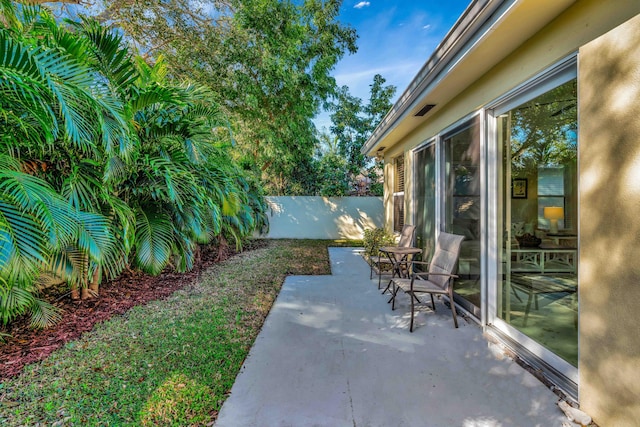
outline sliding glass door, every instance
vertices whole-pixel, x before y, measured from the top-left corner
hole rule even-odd
[[[416,242],[417,246],[423,250],[422,256],[424,260],[429,260],[435,248],[436,216],[436,146],[433,142],[416,151],[414,159],[415,171],[414,170],[415,182],[414,192],[415,208]]]
[[[444,231],[464,236],[459,262],[458,271],[459,278],[455,283],[454,289],[457,302],[480,319],[481,295],[481,175],[480,123],[477,117],[460,126],[443,136],[445,192],[444,203]]]
[[[577,105],[576,78],[565,79],[550,89],[549,83],[534,96],[514,102],[495,118],[498,148],[501,152],[499,212],[498,227],[498,268],[496,316],[520,334],[551,352],[573,367],[577,367],[578,355],[578,256]]]

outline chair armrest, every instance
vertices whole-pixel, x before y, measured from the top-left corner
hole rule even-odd
[[[442,273],[433,273],[425,272],[421,272],[419,273],[413,273],[414,278],[417,277],[428,276],[433,275],[442,276],[446,276],[452,278],[459,278],[459,276],[454,274]]]
[[[430,262],[422,261],[411,261],[412,263],[422,265],[428,265],[432,264]]]

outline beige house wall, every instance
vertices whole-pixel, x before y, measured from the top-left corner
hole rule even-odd
[[[315,239],[337,239],[358,240],[363,239],[363,229],[380,228],[384,225],[383,202],[382,197],[324,197],[302,196],[271,196],[266,198],[270,209],[270,221],[269,234],[261,237],[270,238]]]
[[[602,426],[638,426],[640,422],[640,286],[640,181],[640,15],[581,48],[579,55],[579,96],[580,238],[579,290],[580,324],[579,394],[582,407]]]

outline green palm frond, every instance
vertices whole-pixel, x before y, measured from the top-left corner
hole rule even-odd
[[[177,104],[181,102],[180,95],[181,97],[181,92],[172,87],[167,87],[153,84],[145,87],[137,87],[131,90],[128,103],[131,109],[135,113],[140,112],[161,103]]]
[[[175,259],[174,264],[177,271],[182,272],[189,271],[194,268],[195,260],[195,256],[197,248],[197,244],[185,234],[176,231],[173,251],[175,255],[174,258]]]
[[[79,87],[70,87],[65,82],[61,82],[54,76],[47,76],[47,81],[49,89],[56,99],[57,103],[57,113],[61,115],[67,137],[84,155],[95,155],[95,147],[93,142],[97,139],[99,132],[99,127],[95,126],[96,122],[100,118],[89,108],[92,101]]]
[[[62,318],[61,310],[57,307],[47,302],[36,297],[35,296],[28,309],[30,316],[30,326],[34,328],[42,329],[53,325],[59,322]]]
[[[18,16],[15,6],[14,2],[10,0],[0,0],[0,16],[2,16],[4,22],[8,28],[19,30],[22,28],[22,24]]]
[[[50,244],[55,247],[68,243],[71,238],[76,227],[76,219],[65,202],[46,181],[22,172],[0,169],[0,191],[2,195],[0,199],[34,218],[34,224],[27,229],[37,228],[48,231]],[[6,211],[5,215],[10,215],[10,211]]]
[[[58,129],[63,125],[65,134],[70,141],[86,153],[90,151],[92,143],[100,133],[108,142],[108,147],[114,145],[113,141],[127,137],[127,125],[121,117],[121,103],[97,83],[99,79],[94,71],[63,51],[56,49],[36,47],[14,39],[7,31],[0,29],[0,74],[3,78],[0,82],[0,90],[9,94],[18,101],[14,106],[33,113],[49,137],[49,142],[57,137]],[[111,126],[104,126],[108,122]]]
[[[52,274],[73,287],[80,288],[88,286],[89,262],[88,257],[86,253],[75,246],[67,246],[55,254],[52,258],[50,264],[44,265],[42,274]]]
[[[36,125],[43,129],[42,136],[46,137],[47,144],[57,137],[59,126],[52,106],[52,99],[36,63],[34,56],[39,50],[13,39],[7,31],[0,29],[0,94],[0,107],[4,112],[4,121],[15,126],[15,128],[24,130],[21,134],[28,138],[32,136],[28,133]]]
[[[173,227],[170,218],[165,214],[158,212],[150,211],[146,212],[140,208],[136,214],[136,229],[135,260],[137,264],[142,270],[151,274],[159,274],[166,266],[170,260],[174,238]]]
[[[101,165],[96,161],[89,159],[83,159],[77,164],[72,166],[70,174],[64,181],[62,185],[61,192],[62,197],[77,209],[87,211],[96,211],[99,207],[101,194],[103,193],[101,179],[100,175],[102,174]]]
[[[227,193],[223,200],[222,207],[222,211],[223,215],[230,216],[237,214],[241,210],[242,206],[242,202],[241,197],[239,192],[235,191],[227,191]]]
[[[18,284],[9,284],[0,277],[0,324],[7,324],[17,317],[26,314],[30,314],[30,326],[36,328],[44,328],[52,325],[61,319],[60,309],[38,298],[34,289],[30,286],[22,286]]]
[[[170,160],[159,157],[149,159],[149,164],[154,175],[158,180],[154,181],[158,183],[162,180],[162,186],[158,186],[159,190],[157,199],[165,200],[175,205],[181,210],[185,202],[185,196],[189,196],[198,197],[190,191],[193,187],[194,179],[188,171],[183,169],[179,163],[175,163]]]
[[[11,277],[18,273],[33,272],[39,264],[45,263],[48,250],[48,238],[40,226],[39,222],[32,216],[27,214],[14,205],[6,202],[0,194],[0,275],[7,277]]]
[[[37,278],[37,283],[46,282],[48,280],[53,280],[57,279],[62,282],[73,283],[78,283],[83,280],[81,276],[85,273],[85,269],[84,265],[87,257],[80,253],[76,248],[70,247],[65,247],[53,254],[48,263],[45,265]]]
[[[110,233],[108,219],[101,215],[94,213],[78,211],[78,235],[77,244],[80,249],[94,260],[101,261],[107,251],[112,250],[114,243],[113,235]]]
[[[103,177],[104,182],[108,184],[113,184],[124,180],[128,172],[126,163],[121,157],[117,156],[112,156],[108,158],[105,165],[105,169]]]
[[[145,86],[151,83],[157,83],[161,84],[164,83],[168,74],[168,69],[165,62],[165,58],[160,54],[155,60],[153,66],[147,63],[144,58],[139,56],[135,58],[136,64],[140,74],[138,82],[138,86]]]
[[[83,17],[81,21],[73,24],[86,38],[90,42],[92,55],[95,62],[95,66],[106,78],[115,91],[121,92],[133,86],[139,75],[135,63],[131,60],[131,55],[122,36],[111,29],[103,26],[95,19]]]
[[[126,267],[127,263],[128,250],[127,250],[125,241],[121,239],[115,239],[115,240],[111,248],[105,252],[102,261],[99,265],[102,270],[104,278],[111,279],[118,277]]]
[[[240,251],[242,248],[242,240],[243,236],[236,227],[230,226],[223,226],[223,234],[228,235],[226,236],[230,235],[235,244],[236,251]]]
[[[16,159],[10,156],[0,152],[0,170],[21,171],[22,167],[21,163]]]
[[[47,182],[28,174],[13,170],[0,169],[0,191],[6,195],[11,197],[22,209],[33,209],[37,202],[55,197],[55,193]]]
[[[136,217],[133,208],[118,197],[112,196],[105,199],[104,203],[108,206],[106,215],[108,216],[111,226],[111,233],[114,237],[114,250],[119,254],[115,257],[127,257],[135,241],[135,229]]]
[[[7,324],[16,317],[26,313],[31,306],[35,303],[35,298],[31,291],[19,286],[4,284],[6,285],[0,286],[0,323]]]
[[[213,237],[218,234],[219,230],[215,230],[213,222],[209,221],[208,215],[210,212],[206,205],[193,203],[187,210],[177,211],[174,220],[176,229],[183,233],[190,236],[192,240],[200,244],[206,244],[210,243]]]

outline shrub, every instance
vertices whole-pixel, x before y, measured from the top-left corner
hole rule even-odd
[[[378,254],[378,248],[384,246],[395,245],[395,236],[384,229],[380,228],[375,228],[373,229],[365,229],[363,234],[363,245],[365,249],[365,253],[370,256],[374,256]]]

